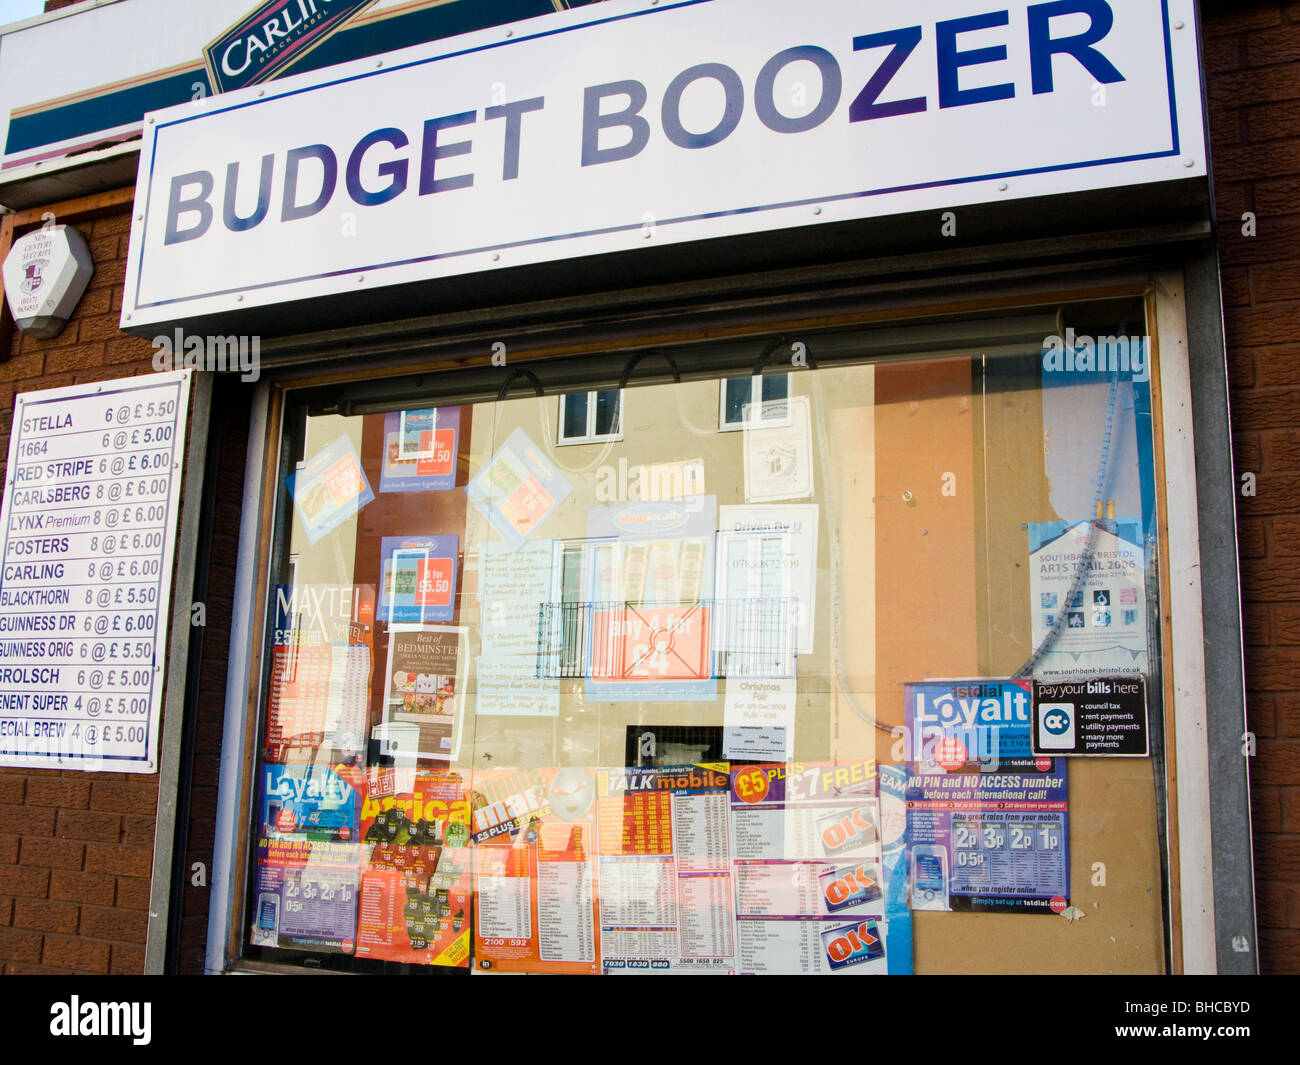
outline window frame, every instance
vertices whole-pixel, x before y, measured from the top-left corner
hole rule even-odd
[[[623,389],[619,387],[609,389],[586,390],[587,404],[586,431],[582,436],[565,436],[564,431],[566,406],[570,396],[585,394],[582,392],[563,393],[559,396],[556,441],[556,446],[571,446],[595,443],[618,442],[623,439]],[[607,434],[600,434],[595,431],[597,415],[597,398],[601,392],[613,392],[618,396],[615,413],[615,432]]]

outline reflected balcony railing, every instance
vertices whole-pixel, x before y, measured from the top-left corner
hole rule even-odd
[[[685,602],[619,601],[548,603],[539,606],[537,675],[541,677],[576,678],[615,681],[681,681],[734,677],[793,677],[798,646],[798,598],[788,597],[758,598],[704,599]]]

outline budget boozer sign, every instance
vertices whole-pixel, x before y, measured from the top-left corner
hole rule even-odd
[[[16,398],[0,527],[0,765],[128,772],[155,772],[169,599],[191,371],[28,393]]]
[[[924,5],[825,0],[793,9],[786,0],[689,0],[661,3],[612,1],[314,72],[157,112],[146,121],[122,323],[128,330],[175,319],[517,265],[926,209],[1197,177],[1206,172],[1192,0],[937,1]]]

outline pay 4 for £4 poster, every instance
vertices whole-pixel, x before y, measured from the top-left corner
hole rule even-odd
[[[373,768],[368,771],[368,792],[361,811],[362,860],[356,953],[360,957],[434,965],[461,967],[468,965],[471,901],[469,806],[460,774],[404,768]]]
[[[569,767],[559,769],[501,770],[475,773],[472,796],[477,890],[475,948],[478,967],[485,971],[521,971],[551,973],[599,973],[600,947],[596,898],[594,777],[590,768]]]
[[[899,895],[898,865],[882,861],[880,798],[875,764],[866,761],[842,765],[759,765],[733,768],[731,779],[731,833],[736,875],[738,970],[744,973],[836,973],[860,975],[910,972],[910,923],[906,910],[890,901]]]

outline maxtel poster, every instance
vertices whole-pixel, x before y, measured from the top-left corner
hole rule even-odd
[[[363,750],[368,722],[368,705],[373,657],[375,590],[372,585],[278,585],[274,594],[275,623],[272,642],[272,665],[264,757],[272,762],[313,760],[313,752],[323,747],[347,753]]]

